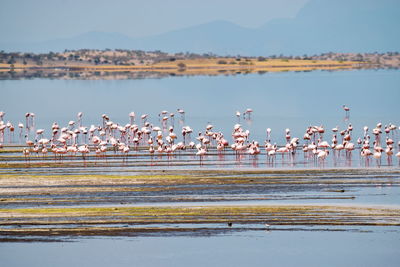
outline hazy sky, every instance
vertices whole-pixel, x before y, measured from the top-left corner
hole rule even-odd
[[[274,18],[293,18],[308,0],[183,0],[68,0],[0,0],[0,34],[2,42],[33,41],[39,41],[65,37],[69,37],[90,31],[118,32],[133,37],[138,37],[152,35],[216,20],[226,20],[245,27],[257,27]]]

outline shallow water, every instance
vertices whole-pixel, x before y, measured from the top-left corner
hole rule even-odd
[[[25,112],[34,112],[36,116],[36,128],[49,128],[55,120],[61,125],[66,125],[69,120],[75,120],[78,112],[84,112],[83,125],[102,124],[101,114],[105,113],[109,115],[111,120],[123,125],[129,122],[128,112],[135,111],[138,117],[142,114],[149,114],[149,121],[155,125],[160,125],[158,114],[163,110],[176,113],[176,108],[183,108],[186,112],[185,121],[180,123],[180,116],[176,115],[174,123],[178,134],[182,125],[189,125],[194,129],[193,136],[199,131],[203,131],[207,123],[213,123],[215,131],[222,131],[229,140],[233,125],[238,122],[234,113],[238,110],[242,112],[248,107],[254,110],[251,121],[241,119],[242,126],[251,131],[250,139],[255,139],[264,143],[266,128],[271,127],[273,143],[284,144],[284,129],[291,128],[292,136],[302,137],[305,129],[310,125],[325,125],[327,140],[331,139],[330,129],[337,125],[343,129],[349,122],[353,124],[356,136],[360,135],[364,125],[375,126],[377,122],[400,124],[398,100],[400,96],[400,72],[396,70],[356,70],[330,72],[324,71],[302,72],[292,72],[209,77],[205,76],[191,77],[173,77],[162,79],[124,80],[52,80],[46,79],[24,80],[0,80],[0,109],[6,112],[5,121],[10,120],[16,125],[19,121],[25,123]],[[345,104],[351,107],[349,121],[344,121],[345,114],[341,106]],[[18,128],[14,140],[18,141]]]
[[[267,127],[272,128],[272,142],[284,144],[284,129],[291,128],[292,137],[302,137],[306,127],[310,125],[324,125],[327,130],[324,139],[331,140],[330,129],[338,125],[342,130],[350,121],[354,127],[354,139],[361,135],[362,127],[367,124],[371,129],[378,122],[400,124],[398,100],[400,96],[400,72],[395,70],[328,71],[274,73],[210,77],[171,77],[163,79],[129,80],[45,80],[0,80],[0,109],[6,112],[5,121],[9,120],[16,124],[20,121],[25,123],[24,112],[34,112],[36,116],[36,128],[45,128],[48,134],[50,125],[55,121],[64,126],[70,120],[75,120],[78,112],[84,112],[83,125],[101,124],[101,114],[107,113],[112,120],[123,125],[129,122],[128,112],[135,111],[138,116],[145,113],[150,114],[150,122],[159,126],[158,113],[164,109],[174,113],[178,107],[186,110],[185,122],[177,114],[174,123],[177,134],[183,125],[190,125],[194,130],[193,138],[210,122],[215,126],[214,130],[223,132],[229,141],[233,125],[238,122],[234,115],[236,110],[243,111],[248,107],[254,110],[251,120],[241,120],[243,127],[251,131],[250,139],[257,139],[262,145]],[[4,266],[177,266],[322,266],[326,265],[333,266],[397,266],[400,259],[399,241],[400,233],[399,227],[338,227],[282,227],[268,231],[245,231],[206,236],[147,236],[114,238],[108,237],[79,238],[66,242],[0,243],[0,258]],[[162,157],[133,156],[136,152],[131,152],[131,157],[123,164],[120,159],[111,159],[104,165],[87,167],[81,159],[62,161],[75,163],[74,167],[43,168],[37,167],[2,169],[0,173],[55,173],[59,175],[77,173],[133,174],[137,170],[171,169],[238,169],[242,170],[267,169],[287,169],[300,168],[321,169],[334,167],[347,169],[365,166],[355,152],[350,162],[342,158],[335,162],[332,155],[324,167],[311,161],[305,162],[301,152],[294,162],[277,158],[273,166],[267,162],[264,154],[254,159],[247,156],[238,159],[231,153],[224,156],[208,155],[201,166],[191,151],[188,156]],[[235,199],[237,192],[229,192],[224,195],[228,199],[217,204],[319,204],[385,206],[398,206],[400,202],[399,187],[379,180],[374,187],[348,187],[343,193],[314,191],[289,192],[295,199],[254,200],[246,193],[239,194],[240,200]],[[354,199],[300,199],[312,196],[354,196]],[[351,107],[350,120],[344,120],[343,103]],[[173,202],[153,203],[149,205],[175,205]],[[284,197],[286,192],[275,192],[276,197]],[[18,128],[13,139],[18,144]],[[386,168],[396,169],[397,160],[393,165]],[[179,205],[193,205],[194,202],[181,203]],[[399,141],[399,132],[392,137]],[[201,204],[212,205],[216,203],[209,201]],[[376,162],[372,161],[370,167],[376,168]],[[3,162],[13,160],[2,158]],[[176,164],[183,161],[182,167]]]
[[[210,123],[214,125],[213,131],[222,131],[230,144],[233,125],[238,122],[235,114],[236,110],[243,111],[248,107],[254,110],[251,119],[240,119],[243,128],[251,130],[249,140],[256,140],[263,146],[268,126],[272,131],[272,144],[285,145],[285,128],[291,129],[291,137],[300,137],[299,149],[303,143],[302,137],[306,128],[311,125],[323,125],[326,130],[323,138],[330,143],[332,136],[330,128],[337,126],[344,130],[350,123],[354,126],[352,143],[362,136],[362,129],[366,124],[371,130],[379,121],[386,125],[390,123],[400,125],[400,108],[397,102],[400,96],[400,70],[355,70],[330,72],[324,71],[275,73],[209,77],[204,76],[192,77],[171,77],[163,79],[123,80],[54,80],[45,79],[23,80],[0,80],[0,109],[6,111],[5,122],[9,120],[16,125],[20,121],[25,123],[24,112],[34,112],[36,116],[36,129],[44,128],[46,137],[50,137],[50,127],[53,122],[57,122],[62,126],[67,126],[68,121],[77,119],[76,114],[80,111],[84,112],[83,125],[102,125],[101,114],[105,113],[109,115],[112,121],[124,125],[129,122],[128,112],[135,111],[137,124],[141,124],[139,117],[143,114],[149,114],[149,121],[155,126],[162,126],[158,114],[163,110],[176,113],[176,108],[183,108],[187,112],[183,120],[179,114],[168,121],[168,126],[173,125],[178,136],[178,141],[182,140],[180,129],[187,124],[193,128],[192,141],[199,131],[204,133],[206,125]],[[267,162],[264,155],[254,158],[246,156],[235,158],[232,151],[222,156],[210,153],[205,158],[201,167],[222,168],[307,168],[320,167],[319,163],[309,159],[305,160],[301,150],[295,159],[282,159],[278,154],[273,164]],[[184,153],[175,154],[174,157],[158,157],[150,158],[134,151],[130,151],[135,160],[128,160],[136,169],[195,168],[199,165],[194,151],[185,153],[191,157],[183,157]],[[355,150],[350,158],[335,156],[332,151],[323,167],[348,167],[398,165],[400,161],[394,157],[393,162],[389,163],[384,154],[380,164],[372,158],[368,163],[360,162],[359,151]],[[20,136],[18,127],[11,141],[15,143],[24,143],[24,133]],[[351,107],[350,118],[346,119],[341,104],[346,104]],[[397,143],[400,139],[400,131],[397,130],[389,136]],[[29,133],[29,139],[35,139],[35,132],[33,128]],[[3,143],[7,144],[10,140],[6,133]],[[394,153],[398,150],[395,144]]]
[[[250,206],[261,205],[317,205],[340,206],[355,206],[360,205],[364,206],[391,207],[400,208],[400,186],[383,185],[381,184],[374,187],[351,187],[344,192],[321,192],[321,190],[316,191],[288,192],[280,192],[268,194],[242,194],[238,193],[232,194],[204,195],[200,196],[207,199],[218,198],[213,201],[203,201],[196,199],[196,195],[189,195],[193,198],[191,202],[164,202],[146,202],[145,196],[141,201],[134,204],[130,203],[129,197],[124,198],[125,203],[120,205],[116,203],[113,205],[95,204],[87,207],[95,206],[98,207],[112,207],[119,206],[124,207],[147,206],[167,207],[174,206],[191,206],[195,205],[208,206],[227,206],[231,205],[235,206],[240,205]],[[78,207],[85,207],[85,205],[77,206]]]
[[[188,237],[184,236],[176,237],[167,236],[112,238],[93,238],[81,239],[77,242],[49,243],[0,243],[0,257],[4,266],[152,266],[299,266],[374,266],[397,266],[400,259],[400,252],[398,244],[400,237],[399,228],[387,227],[363,227],[361,231],[353,231],[349,228],[333,227],[324,227],[323,229],[335,229],[348,231],[321,231],[321,227],[315,227],[295,228],[287,231],[284,227],[279,227],[283,230],[237,232],[215,236]],[[21,256],[17,257],[15,251]]]
[[[26,158],[20,152],[5,152],[0,154],[0,162],[7,163],[21,163],[25,165],[26,169],[21,169],[30,172],[47,169],[41,166],[47,163],[53,164],[52,171],[56,171],[62,174],[64,170],[70,171],[71,166],[77,171],[104,173],[141,171],[152,170],[210,170],[214,169],[219,170],[249,170],[254,169],[263,170],[318,169],[336,168],[340,169],[363,168],[390,169],[398,169],[400,166],[400,159],[393,155],[390,159],[383,153],[380,160],[376,160],[371,156],[367,159],[360,157],[360,148],[357,148],[349,154],[344,151],[336,151],[330,150],[330,154],[323,162],[310,152],[304,153],[299,147],[294,155],[285,152],[286,155],[277,154],[273,157],[269,157],[264,147],[260,148],[261,153],[255,156],[251,156],[245,151],[237,155],[228,147],[222,152],[217,152],[215,148],[209,148],[207,154],[200,159],[196,154],[197,150],[188,148],[184,151],[179,151],[169,154],[156,152],[152,156],[147,150],[131,151],[126,156],[122,156],[119,152],[116,155],[113,151],[108,151],[105,158],[94,155],[93,148],[90,155],[84,158],[78,154],[73,156],[69,155],[55,158],[51,153],[44,157],[39,154],[35,154],[31,152],[30,156]],[[6,171],[12,170],[12,165],[7,169],[3,169]]]

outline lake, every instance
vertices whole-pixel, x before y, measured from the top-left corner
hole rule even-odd
[[[245,232],[215,236],[193,237],[143,237],[111,238],[96,238],[82,239],[77,242],[49,243],[0,243],[0,256],[5,266],[328,266],[398,266],[399,256],[399,244],[400,234],[398,228],[377,228],[366,227],[361,231],[318,231],[318,229],[292,230]]]
[[[179,107],[186,111],[184,122],[177,113],[173,124],[179,134],[181,126],[188,125],[194,129],[193,137],[208,124],[214,124],[214,131],[222,131],[230,142],[233,125],[239,122],[234,113],[251,107],[254,111],[250,119],[239,118],[243,128],[250,130],[250,139],[264,143],[267,128],[272,128],[272,143],[285,144],[285,129],[289,128],[293,137],[302,137],[306,128],[311,125],[322,125],[326,128],[325,139],[331,141],[331,128],[337,126],[344,130],[350,122],[354,127],[353,141],[362,134],[362,128],[367,124],[371,130],[378,123],[400,125],[400,72],[396,70],[355,70],[351,71],[335,71],[291,72],[222,76],[170,77],[161,79],[113,80],[58,80],[54,79],[0,80],[0,109],[6,112],[5,121],[25,123],[25,112],[36,113],[36,129],[44,128],[48,137],[50,126],[54,121],[65,127],[70,120],[76,120],[77,112],[83,112],[83,125],[102,125],[101,115],[106,113],[112,121],[124,125],[129,122],[129,112],[134,111],[138,116],[149,113],[149,120],[154,126],[161,125],[158,114],[163,110],[175,113]],[[4,266],[127,266],[326,266],[397,266],[400,259],[400,226],[280,226],[261,231],[247,230],[197,235],[146,235],[119,237],[73,237],[55,242],[48,240],[29,242],[0,242],[0,257]],[[234,204],[263,205],[315,204],[398,207],[400,197],[397,158],[394,164],[380,174],[348,176],[331,174],[328,178],[321,174],[320,180],[327,184],[310,185],[304,189],[289,185],[278,190],[259,184],[225,189],[222,185],[211,187],[201,186],[203,194],[193,195],[182,186],[173,194],[166,191],[165,201],[154,200],[147,202],[143,197],[158,199],[161,193],[146,193],[135,196],[112,191],[96,195],[100,200],[99,205],[114,206],[122,200],[131,205],[169,206],[180,205],[167,197],[188,196],[181,205],[193,206],[201,195],[204,199],[203,206]],[[140,155],[121,164],[120,158],[111,158],[106,165],[83,165],[80,160],[64,160],[72,166],[3,168],[0,172],[0,177],[15,173],[27,176],[31,174],[81,175],[94,174],[131,175],[137,170],[175,170],[230,169],[249,170],[270,168],[263,155],[256,159],[244,158],[238,161],[231,152],[223,158],[211,154],[201,166],[192,152],[184,152],[191,154],[151,158]],[[319,165],[304,163],[301,155],[295,165],[277,158],[276,169],[311,168],[325,169]],[[353,163],[330,161],[326,167],[363,168],[358,155],[354,152]],[[330,187],[330,179],[346,179],[365,179],[362,185],[349,181],[342,193],[341,186]],[[84,197],[89,199],[94,196],[79,191],[62,200],[59,205]],[[350,117],[346,119],[342,104],[350,106]],[[2,162],[11,161],[16,152],[2,157]],[[17,128],[13,143],[20,143]],[[398,129],[392,137],[397,142],[399,138]],[[187,160],[187,164],[175,165],[183,160]],[[19,188],[5,185],[1,189]],[[0,208],[10,207],[1,202]],[[4,199],[14,197],[0,194]],[[256,200],[261,196],[268,200]],[[29,191],[37,186],[28,186]]]
[[[195,133],[203,130],[208,123],[213,124],[216,131],[220,130],[229,136],[237,119],[234,113],[251,107],[254,111],[250,121],[241,119],[242,126],[251,131],[250,139],[265,141],[267,127],[272,129],[272,139],[279,144],[285,142],[284,136],[286,127],[290,129],[293,136],[302,137],[306,128],[311,125],[324,125],[331,140],[330,129],[337,126],[342,129],[352,122],[356,134],[361,134],[363,126],[367,125],[372,129],[379,121],[385,125],[390,123],[399,124],[400,107],[398,101],[400,94],[400,72],[396,70],[355,70],[351,71],[336,71],[290,72],[226,76],[172,77],[160,79],[125,80],[55,80],[45,79],[23,80],[0,80],[0,109],[6,112],[5,121],[10,120],[16,125],[19,121],[25,123],[25,112],[32,112],[36,114],[37,128],[49,128],[54,121],[66,126],[69,120],[76,120],[77,112],[83,112],[83,123],[88,126],[92,124],[99,125],[102,121],[101,115],[105,113],[113,121],[123,125],[129,122],[128,114],[133,110],[138,116],[149,113],[149,121],[155,125],[159,124],[158,115],[162,110],[176,113],[176,108],[182,108],[186,111],[185,124],[191,126]],[[341,109],[344,103],[351,108],[349,121],[344,121],[345,112]],[[175,126],[180,126],[179,119],[178,113],[175,120]]]

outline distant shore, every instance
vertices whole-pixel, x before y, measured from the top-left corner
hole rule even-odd
[[[224,57],[207,54],[203,55],[183,53],[169,54],[157,51],[153,52],[114,50],[116,51],[79,50],[77,51],[67,51],[63,53],[34,54],[28,53],[8,53],[0,52],[0,79],[15,78],[47,77],[52,78],[90,78],[110,76],[117,76],[123,73],[131,78],[191,75],[233,75],[240,74],[291,71],[336,70],[344,70],[364,68],[396,68],[400,66],[400,57],[398,53],[375,54],[338,54],[332,53],[319,55],[298,57],[287,56],[253,57],[236,56],[232,57]]]
[[[194,74],[220,74],[224,72],[229,72],[244,71],[251,72],[266,71],[270,72],[283,71],[299,71],[321,69],[339,69],[360,68],[369,64],[365,62],[347,61],[317,60],[287,59],[270,59],[261,61],[252,58],[248,59],[226,58],[211,58],[209,59],[183,59],[171,61],[163,61],[151,64],[130,66],[118,65],[75,64],[71,63],[63,65],[47,64],[38,65],[36,64],[8,64],[0,63],[0,71],[26,71],[33,70],[52,71],[56,72],[61,71],[109,71],[113,72],[120,71],[141,72],[145,71],[158,72],[170,72]]]

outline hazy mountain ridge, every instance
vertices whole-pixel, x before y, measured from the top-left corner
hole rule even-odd
[[[313,0],[306,4],[294,19],[277,19],[269,22],[258,28],[245,28],[226,21],[216,21],[145,38],[133,38],[117,33],[109,33],[91,32],[70,38],[53,40],[39,43],[0,44],[0,49],[7,51],[20,51],[37,52],[60,51],[67,49],[79,49],[83,48],[98,49],[125,49],[158,50],[169,52],[183,52],[206,53],[210,52],[221,55],[246,55],[250,56],[280,54],[291,55],[316,54],[332,51],[337,52],[351,52],[355,53],[372,52],[400,51],[400,37],[397,33],[400,20],[397,14],[400,6],[400,2],[393,0],[373,1],[341,0],[337,1],[323,0]]]

